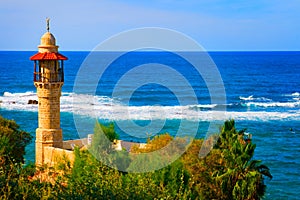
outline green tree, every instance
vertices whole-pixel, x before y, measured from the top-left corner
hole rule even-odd
[[[92,155],[100,161],[105,164],[114,167],[119,170],[122,171],[126,171],[130,163],[130,158],[129,154],[126,150],[118,151],[113,148],[113,144],[115,140],[119,138],[119,137],[115,130],[113,122],[107,126],[103,125],[98,122],[97,122],[94,129],[94,133],[92,143],[89,149]]]
[[[18,192],[15,192],[19,189],[18,184],[19,179],[23,180],[21,174],[23,173],[28,174],[27,170],[23,170],[22,166],[24,162],[25,146],[31,142],[32,136],[28,133],[19,129],[19,127],[15,121],[6,119],[0,116],[0,189],[1,187],[0,193],[1,199],[10,199],[16,196]]]
[[[210,166],[214,170],[212,174],[213,180],[215,184],[220,186],[219,190],[222,198],[229,199],[261,199],[265,192],[264,176],[272,177],[268,168],[264,165],[258,165],[261,161],[252,160],[256,145],[251,142],[253,141],[245,141],[244,136],[245,130],[236,131],[234,119],[229,121],[226,121],[221,130],[220,136],[213,152],[219,159]]]
[[[231,121],[226,121],[221,131],[220,137],[217,144],[216,148],[221,150],[221,156],[224,160],[222,168],[215,173],[215,178],[216,182],[221,184],[221,191],[230,199],[259,199],[263,197],[266,187],[264,183],[264,176],[272,177],[269,171],[269,168],[264,165],[259,165],[260,161],[252,160],[252,159],[256,145],[251,142],[245,142],[244,137],[245,130],[237,131],[235,128],[235,124],[234,120],[229,120]]]
[[[266,187],[264,183],[264,178],[267,177],[272,178],[268,167],[260,163],[262,161],[252,160],[254,154],[255,146],[251,141],[245,141],[244,136],[245,130],[236,131],[234,119],[225,122],[223,127],[221,128],[219,137],[216,144],[207,156],[199,159],[198,154],[204,140],[194,140],[187,152],[182,157],[183,162],[187,170],[192,174],[195,185],[195,189],[201,199],[261,199],[264,195]]]
[[[15,121],[6,119],[1,116],[0,117],[0,167],[4,167],[11,164],[12,162],[15,163],[24,163],[24,161],[25,149],[26,145],[30,143],[32,139],[32,136],[28,133],[19,129],[19,125],[17,125]]]
[[[266,187],[264,180],[265,176],[272,178],[268,167],[261,164],[261,161],[253,160],[255,145],[250,141],[244,141],[244,134],[245,130],[237,131],[233,120],[225,122],[216,144],[206,157],[200,158],[198,154],[204,140],[194,140],[182,157],[166,167],[155,171],[144,173],[123,173],[110,167],[104,162],[98,162],[104,159],[113,162],[124,161],[122,157],[131,158],[124,150],[120,154],[112,148],[112,142],[117,136],[113,125],[105,126],[96,123],[95,132],[91,148],[93,151],[75,149],[75,161],[72,169],[61,168],[61,173],[56,173],[50,170],[48,176],[55,176],[55,183],[43,181],[33,176],[36,166],[23,167],[22,163],[23,159],[18,160],[16,155],[12,153],[17,146],[11,144],[10,136],[15,136],[12,131],[5,132],[0,138],[0,151],[1,159],[7,164],[0,171],[0,199],[37,199],[41,198],[48,199],[231,199],[260,199],[264,195]],[[171,146],[171,153],[181,148],[185,140],[175,139],[169,135],[165,134],[148,141],[147,145],[143,148],[133,147],[132,150],[136,155],[155,151],[173,142]],[[1,122],[1,130],[15,130],[20,131],[17,125],[8,120],[0,119],[6,123]],[[95,153],[102,159],[93,156],[90,152]],[[168,153],[160,156],[171,157]],[[215,140],[213,136],[208,142]],[[162,160],[155,158],[156,161]]]

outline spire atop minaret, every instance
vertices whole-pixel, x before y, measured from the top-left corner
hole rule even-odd
[[[49,22],[50,24],[50,18],[48,16],[46,19],[47,28],[47,32],[49,32],[50,28]]]

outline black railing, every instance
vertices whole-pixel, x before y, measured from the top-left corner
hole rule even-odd
[[[64,82],[64,75],[63,71],[59,71],[61,72],[52,73],[48,73],[34,72],[34,82],[42,82],[46,83],[57,82]]]

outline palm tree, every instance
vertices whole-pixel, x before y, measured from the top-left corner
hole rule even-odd
[[[265,176],[271,178],[272,176],[268,167],[259,163],[262,161],[252,159],[256,145],[251,142],[244,142],[244,136],[245,130],[237,131],[235,128],[235,124],[234,120],[229,120],[231,121],[226,121],[221,131],[220,137],[215,148],[219,149],[221,154],[222,162],[222,166],[217,166],[218,170],[215,171],[214,175],[216,183],[220,184],[220,188],[222,192],[226,199],[259,199],[263,197],[266,189],[266,185],[264,184],[264,180]]]

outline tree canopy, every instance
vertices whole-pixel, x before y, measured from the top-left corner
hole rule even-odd
[[[215,145],[206,157],[199,157],[199,152],[204,140],[198,139],[193,140],[189,147],[181,157],[171,164],[159,170],[143,173],[125,173],[110,167],[104,163],[125,157],[126,162],[120,167],[132,169],[135,165],[136,154],[143,154],[161,149],[172,141],[176,141],[171,149],[181,148],[185,140],[174,138],[168,134],[163,134],[148,140],[147,144],[142,148],[134,146],[131,153],[123,151],[116,152],[112,147],[112,141],[118,137],[113,125],[106,126],[96,123],[93,142],[89,150],[83,150],[75,149],[75,159],[73,167],[62,162],[58,171],[50,167],[46,171],[49,177],[53,177],[54,183],[33,177],[40,171],[34,166],[22,166],[25,145],[29,143],[31,136],[26,132],[19,130],[19,126],[13,121],[4,119],[0,117],[0,155],[1,161],[10,167],[2,168],[0,175],[0,199],[34,199],[38,198],[51,199],[231,199],[246,199],[250,200],[261,199],[264,195],[266,187],[264,181],[265,177],[273,178],[268,167],[264,165],[258,160],[253,160],[255,145],[252,141],[244,139],[245,130],[237,131],[233,120],[226,121],[220,131],[219,137],[214,135],[207,142],[215,141]],[[149,159],[157,159],[153,157],[145,157]]]
[[[0,117],[0,167],[2,167],[8,165],[12,162],[17,163],[24,163],[25,148],[27,144],[31,143],[32,136],[28,133],[19,129],[19,125],[17,125],[15,121],[6,119],[1,116]]]

